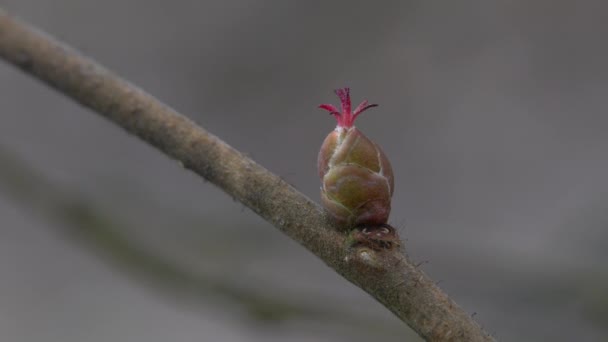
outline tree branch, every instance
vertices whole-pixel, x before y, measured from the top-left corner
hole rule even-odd
[[[236,200],[242,203],[323,260],[327,265],[375,298],[424,338],[431,341],[489,341],[493,340],[466,313],[445,294],[399,250],[377,252],[363,247],[349,248],[345,237],[329,223],[320,207],[281,179],[194,123],[136,87],[119,78],[93,61],[82,56],[68,47],[13,18],[0,9],[0,57],[127,130],[162,151],[167,155],[219,187]]]

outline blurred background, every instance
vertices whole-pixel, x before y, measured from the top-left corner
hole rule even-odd
[[[391,223],[399,228],[408,252],[438,284],[500,341],[604,341],[608,339],[608,157],[606,99],[608,94],[606,1],[458,1],[335,2],[111,0],[0,0],[1,7],[59,38],[164,101],[282,177],[315,200],[319,199],[315,157],[323,138],[336,126],[334,120],[316,106],[320,103],[338,103],[332,89],[350,85],[355,103],[367,99],[381,106],[360,116],[358,127],[382,146],[394,166],[396,185]],[[0,63],[0,336],[3,341],[341,341],[420,341],[413,332],[367,295],[329,270],[322,262],[228,196],[122,130],[6,64]]]

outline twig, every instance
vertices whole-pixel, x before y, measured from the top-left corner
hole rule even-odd
[[[424,338],[431,341],[491,341],[491,337],[485,332],[400,251],[378,252],[365,249],[347,249],[346,237],[329,224],[320,207],[281,179],[189,120],[136,87],[121,79],[94,62],[48,36],[37,31],[0,10],[0,57],[103,116],[162,151],[167,155],[216,185],[308,249],[324,261],[327,265],[374,297]]]

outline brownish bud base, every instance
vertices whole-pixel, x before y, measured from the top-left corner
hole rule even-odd
[[[400,239],[395,229],[391,226],[387,224],[383,224],[375,226],[360,226],[355,228],[350,234],[350,243],[351,247],[364,246],[376,251],[396,249],[400,247]]]

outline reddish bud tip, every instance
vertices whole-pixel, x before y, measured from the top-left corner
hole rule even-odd
[[[340,99],[341,103],[341,112],[334,106],[330,104],[322,104],[318,107],[328,111],[336,118],[338,123],[338,127],[347,128],[352,127],[357,116],[361,113],[370,108],[378,106],[377,104],[368,104],[368,101],[366,100],[359,104],[353,112],[351,109],[350,88],[347,87],[334,90],[336,94]]]

